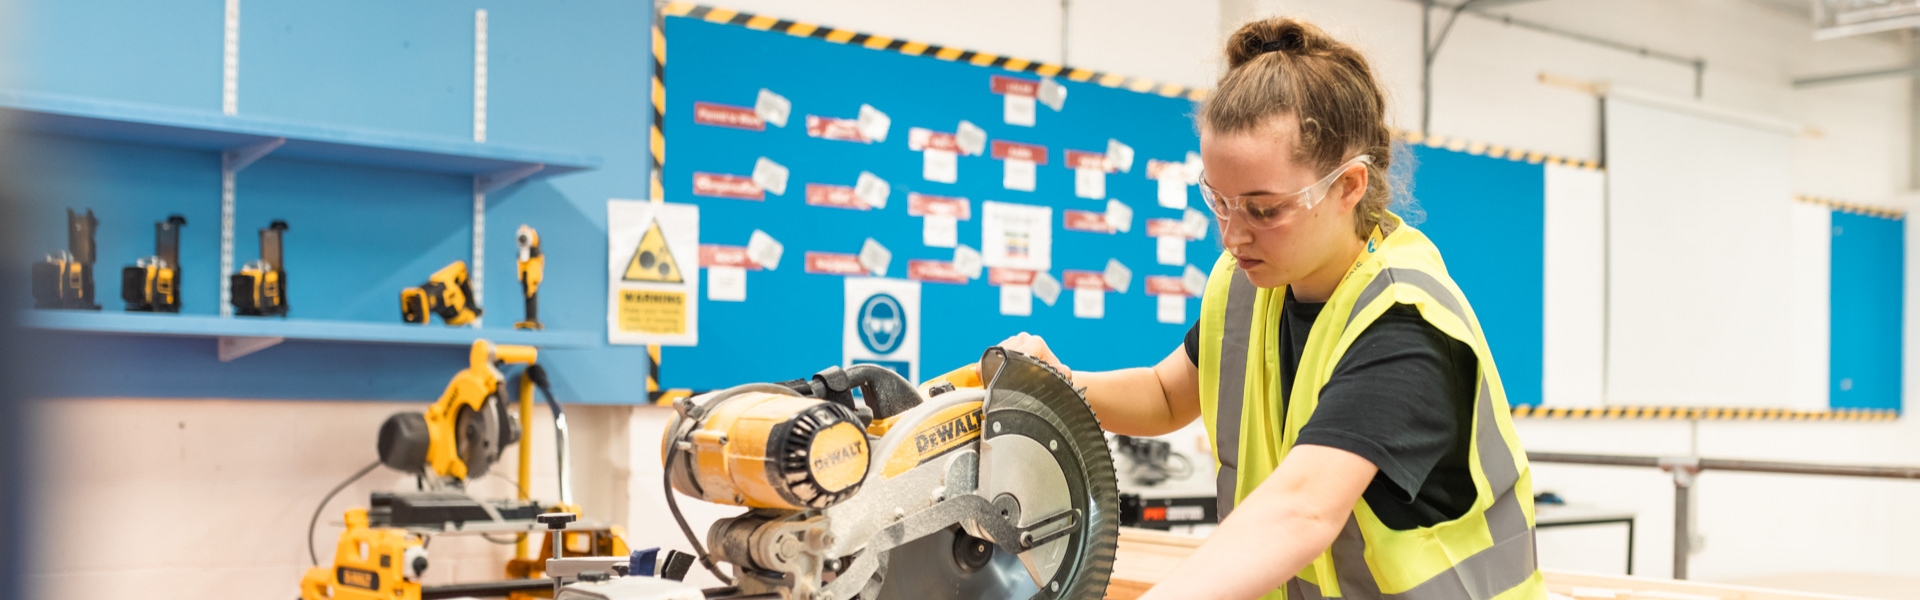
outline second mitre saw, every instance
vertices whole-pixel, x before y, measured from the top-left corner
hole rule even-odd
[[[681,525],[704,565],[739,595],[776,594],[789,600],[1080,599],[1101,599],[1111,574],[1118,535],[1118,496],[1113,462],[1097,419],[1078,389],[1044,362],[995,347],[976,365],[947,374],[916,389],[897,374],[872,364],[829,369],[806,380],[741,386],[680,401],[662,445],[668,484],[680,493],[714,503],[747,507],[745,514],[719,520],[708,530],[705,549],[682,520]],[[715,563],[731,565],[730,576]]]

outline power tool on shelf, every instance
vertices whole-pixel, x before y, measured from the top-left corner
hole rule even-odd
[[[285,316],[289,312],[287,275],[284,264],[283,237],[288,225],[284,220],[273,220],[268,227],[259,231],[260,259],[246,264],[240,271],[230,276],[231,303],[237,314],[247,316]]]
[[[518,274],[525,301],[525,319],[514,324],[516,329],[540,330],[544,328],[537,316],[537,293],[543,279],[545,259],[537,231],[531,227],[523,224],[516,231],[516,240],[518,248],[517,263]]]
[[[83,214],[67,209],[68,249],[49,253],[43,261],[36,263],[31,269],[32,287],[36,308],[98,310],[102,308],[96,303],[93,268],[96,257],[95,232],[98,222],[90,208]]]
[[[379,460],[348,482],[382,465],[415,476],[419,491],[372,493],[368,507],[349,510],[332,565],[311,567],[302,580],[302,600],[402,600],[462,596],[516,596],[553,589],[536,562],[528,557],[523,536],[517,550],[505,580],[424,587],[420,577],[429,564],[425,542],[435,535],[521,535],[547,527],[536,518],[547,511],[579,512],[573,505],[566,419],[537,360],[538,350],[530,346],[498,345],[480,339],[471,346],[467,368],[455,374],[440,398],[424,411],[394,413],[382,424],[377,441]],[[522,436],[522,424],[532,420],[535,389],[544,395],[554,416],[560,494],[557,503],[545,504],[530,499],[531,450]],[[627,556],[624,533],[619,527],[592,522],[567,525],[555,549],[550,539],[541,556]],[[509,445],[521,445],[517,499],[481,500],[468,494],[468,484],[490,472]],[[519,375],[517,412],[510,410],[509,380],[501,370],[509,365],[526,365]]]
[[[438,314],[448,326],[467,325],[482,315],[483,311],[472,294],[468,268],[465,261],[457,260],[431,275],[428,281],[417,287],[406,288],[401,291],[400,300],[402,316],[406,323],[427,324],[433,314]]]
[[[179,313],[181,306],[180,294],[181,269],[179,256],[180,230],[187,222],[183,215],[174,214],[155,224],[155,255],[138,259],[134,266],[123,267],[121,297],[127,304],[127,311]]]
[[[1118,496],[1112,456],[1096,418],[1080,391],[1043,361],[994,347],[977,363],[935,379],[917,389],[894,372],[872,365],[827,369],[807,380],[741,386],[678,401],[663,444],[669,506],[703,565],[740,594],[777,594],[786,599],[922,600],[988,598],[1102,598],[1109,579],[1117,544]],[[714,523],[703,546],[681,518],[673,491],[714,503],[745,507],[749,511]],[[642,600],[647,592],[620,594],[598,582],[569,585],[582,598]],[[716,563],[731,564],[732,574],[723,573]]]

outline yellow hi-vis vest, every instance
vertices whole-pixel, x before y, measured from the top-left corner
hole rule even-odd
[[[1316,600],[1323,598],[1417,600],[1465,600],[1546,598],[1546,590],[1536,562],[1530,469],[1516,434],[1491,352],[1470,306],[1448,275],[1437,248],[1420,232],[1403,224],[1383,239],[1376,234],[1314,321],[1288,398],[1282,399],[1279,333],[1285,289],[1256,289],[1230,255],[1222,253],[1207,283],[1200,320],[1200,388],[1203,419],[1215,444],[1221,518],[1280,466],[1315,410],[1319,393],[1345,352],[1365,328],[1396,303],[1413,305],[1430,325],[1475,349],[1479,372],[1469,462],[1477,494],[1472,507],[1458,519],[1402,532],[1383,525],[1363,497],[1332,545],[1284,587],[1265,597]]]

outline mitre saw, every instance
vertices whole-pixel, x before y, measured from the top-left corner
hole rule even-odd
[[[1079,391],[1043,361],[995,347],[977,364],[937,378],[917,389],[892,371],[872,365],[828,369],[806,380],[741,386],[680,401],[663,443],[666,481],[674,491],[709,502],[746,507],[748,512],[712,524],[703,547],[682,519],[681,526],[705,566],[740,595],[776,594],[788,600],[918,600],[991,598],[1098,599],[1104,595],[1117,547],[1118,499],[1113,462],[1097,419]],[[640,598],[613,594],[604,582],[570,585],[577,597]],[[671,491],[668,504],[680,519]],[[731,565],[729,575],[715,563]]]

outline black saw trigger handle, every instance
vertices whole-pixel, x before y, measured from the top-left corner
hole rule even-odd
[[[779,384],[807,397],[817,398],[845,406],[868,421],[889,418],[918,406],[922,400],[917,390],[903,377],[893,371],[876,365],[860,364],[847,369],[828,367],[807,380],[795,380]],[[859,389],[867,407],[862,408],[854,401],[852,392]]]

